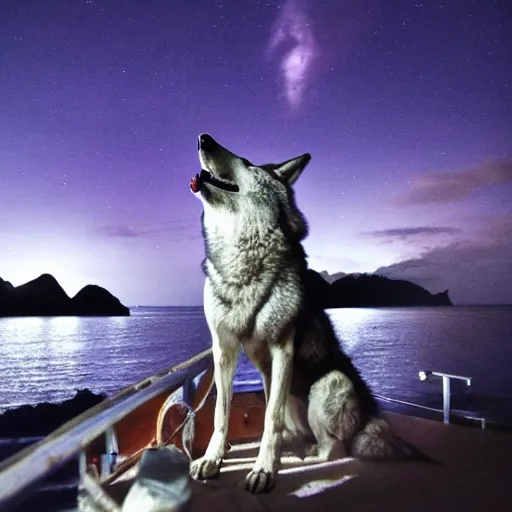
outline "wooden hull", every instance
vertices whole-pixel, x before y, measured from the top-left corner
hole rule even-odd
[[[164,393],[149,401],[128,415],[114,426],[118,444],[120,460],[128,458],[143,449],[154,444],[158,415],[167,398],[168,394]],[[234,394],[231,407],[228,434],[228,443],[239,443],[257,439],[261,436],[263,429],[265,406],[265,397],[262,391],[251,392]],[[209,394],[204,404],[195,414],[195,434],[192,446],[192,454],[194,458],[204,454],[213,431],[213,414],[215,403],[215,395]],[[179,404],[166,412],[162,427],[162,437],[166,440],[166,444],[175,444],[178,448],[183,449],[182,436],[182,430],[176,431],[186,418],[187,409]],[[99,438],[87,448],[87,459],[89,464],[93,463],[99,467],[100,456],[106,452],[104,438]]]

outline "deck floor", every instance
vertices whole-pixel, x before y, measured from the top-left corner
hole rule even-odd
[[[251,468],[257,449],[255,445],[241,445],[228,455],[218,479],[207,482],[194,482],[194,500],[192,508],[193,512],[209,512],[214,508],[222,512],[239,511],[249,512],[283,510],[298,511],[315,510],[323,512],[345,510],[353,512],[390,510],[398,512],[441,511],[512,511],[512,433],[485,431],[474,428],[454,426],[422,419],[386,414],[397,434],[413,443],[425,453],[439,461],[441,466],[422,462],[374,462],[346,459],[318,465],[308,465],[294,457],[284,457],[276,488],[270,494],[252,495],[243,490],[245,475]]]

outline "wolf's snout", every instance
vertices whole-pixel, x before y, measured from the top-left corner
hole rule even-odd
[[[208,152],[214,150],[217,145],[216,141],[210,135],[206,134],[201,134],[198,138],[198,150],[202,150]]]

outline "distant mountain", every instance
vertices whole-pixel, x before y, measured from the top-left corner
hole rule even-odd
[[[71,300],[72,311],[78,316],[130,316],[129,309],[120,303],[120,301],[104,288],[96,285],[87,285],[78,292]],[[120,314],[121,311],[127,314]]]
[[[0,278],[0,317],[4,316],[130,316],[129,309],[108,291],[98,286],[88,285],[78,292],[75,297],[70,298],[54,277],[49,274],[44,274],[39,277],[15,288],[11,283]]]
[[[326,308],[351,307],[398,307],[421,306],[448,306],[453,305],[446,290],[440,293],[432,294],[422,287],[411,282],[403,280],[396,280],[377,275],[363,274],[352,274],[346,275],[329,283],[322,273],[318,273],[313,270],[309,270],[307,284],[316,301]]]
[[[335,281],[347,275],[347,274],[343,272],[339,272],[332,274],[330,274],[325,270],[322,271],[318,274],[326,281],[330,284],[331,284]]]

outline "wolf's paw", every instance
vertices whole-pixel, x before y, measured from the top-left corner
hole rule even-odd
[[[197,480],[203,480],[216,478],[219,474],[222,460],[212,460],[205,457],[202,457],[198,459],[191,462],[190,467],[190,473],[191,477]]]
[[[275,485],[276,477],[275,473],[265,471],[261,469],[259,470],[253,470],[247,475],[245,483],[245,490],[252,493],[257,493],[270,492]]]

